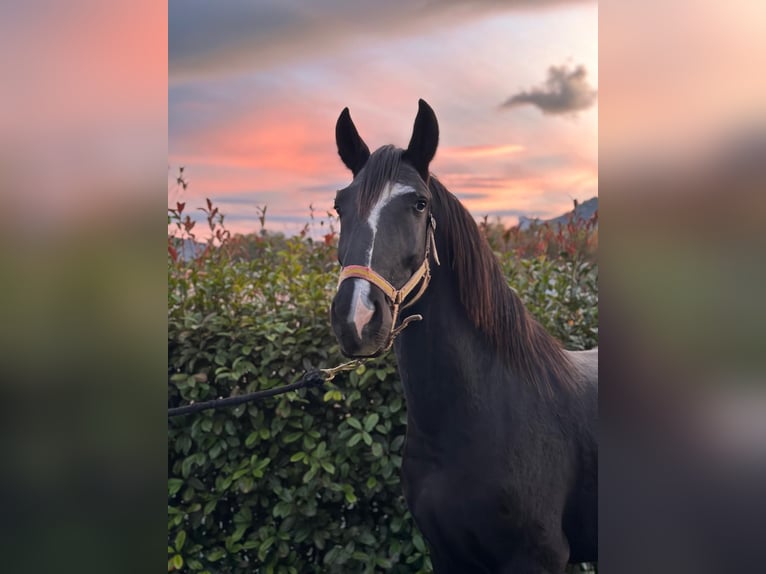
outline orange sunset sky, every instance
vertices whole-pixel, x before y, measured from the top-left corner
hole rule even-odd
[[[171,0],[169,4],[169,116],[168,201],[198,207],[209,196],[225,215],[228,229],[244,233],[258,230],[258,207],[268,205],[267,228],[294,234],[308,221],[310,204],[322,215],[331,208],[335,191],[349,183],[350,175],[337,156],[334,139],[335,120],[346,105],[371,150],[389,142],[406,148],[420,97],[432,105],[440,122],[440,145],[431,169],[476,217],[499,217],[512,225],[520,215],[550,218],[571,209],[573,198],[583,201],[598,194],[598,4],[588,1],[475,0],[364,2],[289,2],[269,1],[212,3],[199,0]],[[179,166],[184,166],[189,187],[183,192],[173,182]]]

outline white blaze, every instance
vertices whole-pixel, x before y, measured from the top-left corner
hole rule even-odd
[[[354,324],[358,335],[361,340],[363,327],[371,320],[374,314],[374,305],[370,300],[370,283],[364,279],[354,278],[354,285],[348,321]],[[410,186],[397,183],[389,184],[383,190],[379,199],[370,211],[366,222],[372,233],[370,244],[366,252],[365,265],[370,268],[381,212],[394,198],[407,193],[412,193],[416,190]]]

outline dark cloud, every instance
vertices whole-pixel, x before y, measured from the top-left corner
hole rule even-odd
[[[528,91],[522,91],[512,96],[501,105],[502,109],[530,104],[538,107],[544,114],[555,115],[573,114],[591,107],[597,99],[597,92],[588,83],[586,69],[581,65],[570,71],[567,65],[561,66],[551,66],[548,70],[548,78],[543,86],[536,87]]]
[[[472,201],[490,199],[493,195],[489,193],[478,192],[472,191],[457,191],[455,194],[461,201],[466,200]]]
[[[543,214],[543,212],[536,210],[514,209],[505,209],[501,210],[491,210],[486,212],[486,216],[493,217],[541,217]]]
[[[275,214],[267,212],[266,217],[266,226],[268,229],[268,223],[273,222],[293,224],[305,224],[309,219],[309,211],[307,207],[306,216],[294,215]],[[254,227],[260,227],[260,215],[254,214],[230,213],[225,216],[226,221],[233,222],[247,222],[252,223]]]
[[[329,197],[333,196],[337,191],[344,188],[350,184],[350,180],[345,182],[303,186],[297,187],[298,191],[308,193],[318,193],[325,194]]]
[[[464,23],[470,19],[513,9],[540,10],[562,5],[590,3],[594,0],[447,0],[431,1],[391,0],[387,2],[368,0],[325,0],[321,2],[285,2],[281,0],[231,0],[223,3],[206,0],[169,0],[168,45],[168,63],[171,80],[265,68],[301,57],[322,55],[346,48],[351,49],[355,42],[387,39],[398,36],[420,34],[437,27]]]
[[[268,194],[268,190],[264,190],[260,191],[233,195],[215,196],[215,202],[221,204],[250,205],[260,205],[262,202],[262,196],[264,192]]]

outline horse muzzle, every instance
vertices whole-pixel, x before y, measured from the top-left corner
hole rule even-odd
[[[358,358],[376,356],[385,350],[392,327],[393,317],[384,293],[371,283],[359,277],[341,282],[331,305],[331,323],[342,353],[347,357]]]

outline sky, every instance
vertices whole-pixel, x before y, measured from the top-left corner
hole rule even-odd
[[[514,224],[520,215],[549,218],[570,210],[574,199],[582,201],[598,195],[598,6],[592,1],[472,0],[367,2],[328,0],[322,2],[170,0],[168,20],[168,115],[168,205],[181,201],[197,208],[208,196],[226,217],[226,226],[235,233],[258,231],[258,209],[267,205],[267,229],[295,233],[309,220],[310,206],[322,217],[331,208],[335,192],[352,179],[338,157],[334,139],[335,121],[346,105],[370,150],[389,143],[406,148],[420,97],[433,107],[440,123],[440,145],[430,170],[458,197],[475,217],[499,217],[507,224]],[[181,165],[189,185],[184,191],[174,181]]]

